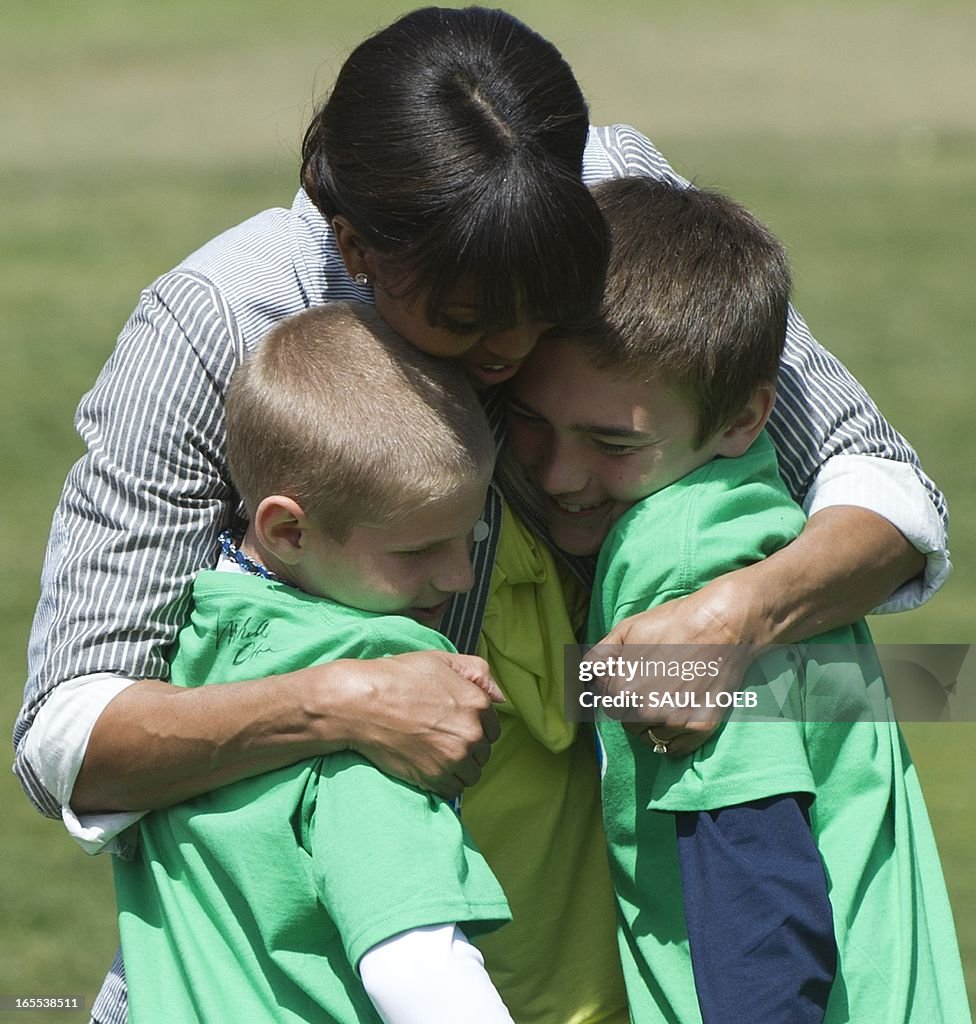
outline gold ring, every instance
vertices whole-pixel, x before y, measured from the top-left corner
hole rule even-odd
[[[650,728],[646,729],[646,733],[653,743],[653,752],[659,754],[666,754],[668,751],[668,743],[671,741],[659,739]]]

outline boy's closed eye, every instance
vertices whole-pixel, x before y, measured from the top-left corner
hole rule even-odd
[[[622,456],[634,453],[655,444],[656,440],[641,434],[622,433],[621,434],[601,435],[590,434],[590,442],[601,453],[613,456]],[[524,426],[537,429],[551,427],[549,421],[534,411],[511,400],[508,407],[509,414]]]
[[[434,549],[430,545],[422,548],[405,550],[394,552],[398,556],[419,558],[432,554]]]
[[[598,450],[605,454],[617,456],[632,454],[645,446],[629,445],[605,441],[598,438],[593,438],[593,444]]]

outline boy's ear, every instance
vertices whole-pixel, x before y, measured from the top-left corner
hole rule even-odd
[[[365,274],[371,282],[375,277],[375,261],[369,248],[357,230],[345,216],[337,215],[332,220],[332,226],[338,247],[348,274],[353,280],[360,274]]]
[[[272,495],[263,499],[256,510],[252,523],[258,540],[263,548],[284,564],[293,565],[301,560],[304,551],[303,538],[309,524],[303,509],[295,499],[281,495]]]
[[[776,389],[774,382],[763,382],[757,386],[746,406],[732,421],[719,436],[715,454],[737,458],[746,452],[767,422],[775,401]]]

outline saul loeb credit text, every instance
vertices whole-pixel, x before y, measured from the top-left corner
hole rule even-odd
[[[577,680],[589,687],[580,690],[576,699],[580,709],[586,711],[600,709],[607,710],[646,709],[755,708],[759,699],[755,692],[697,691],[693,689],[673,687],[675,682],[688,683],[718,679],[724,657],[704,660],[630,658],[618,655],[595,660],[581,660],[578,665]]]
[[[758,695],[752,691],[730,693],[722,691],[715,693],[707,692],[702,695],[691,692],[650,691],[646,693],[625,690],[614,694],[607,694],[582,690],[577,699],[580,708],[585,710],[598,709],[616,709],[715,708],[726,709],[735,707],[754,708],[758,706]]]
[[[567,645],[564,649],[564,712],[568,721],[593,722],[601,715],[627,722],[713,723],[731,716],[735,720],[815,722],[889,721],[895,714],[900,721],[976,721],[976,702],[966,695],[976,692],[976,658],[969,645],[832,644],[816,642],[777,645],[761,651],[742,645],[615,644]]]
[[[732,684],[732,673],[737,662],[736,652],[726,645],[704,646],[663,645],[653,647],[635,645],[599,645],[587,649],[581,646],[567,647],[565,666],[565,710],[568,720],[592,721],[601,714],[624,721],[644,721],[657,710],[666,718],[675,712],[684,720],[713,721],[735,711],[756,714],[760,701],[754,689]]]

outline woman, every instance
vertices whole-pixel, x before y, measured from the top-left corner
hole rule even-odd
[[[341,662],[269,680],[181,691],[166,684],[166,650],[180,626],[193,574],[213,561],[217,535],[237,511],[223,453],[222,397],[231,371],[274,322],[300,309],[335,299],[372,299],[385,319],[417,347],[461,360],[486,388],[510,377],[547,325],[576,315],[599,296],[607,253],[602,223],[583,182],[634,173],[674,176],[645,138],[625,127],[589,130],[586,106],[570,70],[552,46],[504,12],[473,9],[416,11],[360,45],[345,63],[331,96],[306,132],[301,189],[290,211],[269,210],[212,241],[145,291],[100,378],[79,409],[79,428],[90,449],[70,474],[53,526],[31,649],[31,676],[16,731],[18,773],[31,799],[92,849],[105,844],[133,819],[132,809],[167,805],[224,783],[331,750],[352,747],[393,773],[449,796],[477,781],[498,729],[483,661],[418,654],[371,663]],[[690,599],[632,620],[615,638],[632,641],[771,643],[851,620],[921,574],[929,550],[929,586],[944,568],[944,505],[906,446],[837,363],[817,348],[796,316],[791,325],[776,437],[791,486],[816,514],[785,556],[723,579]],[[452,615],[446,631],[461,651],[476,649],[502,513],[497,496],[486,511],[487,532],[474,553],[480,584]],[[115,977],[98,1012],[124,1016],[122,981]]]

